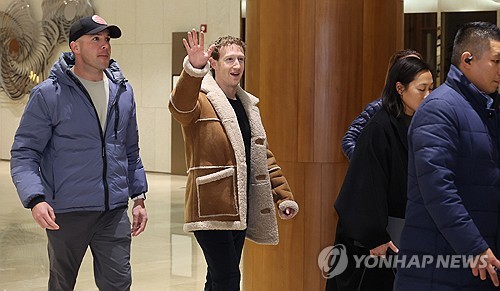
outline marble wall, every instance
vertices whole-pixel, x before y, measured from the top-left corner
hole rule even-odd
[[[205,40],[212,41],[222,35],[240,35],[240,0],[91,0],[96,12],[109,23],[118,25],[123,33],[121,38],[112,40],[112,58],[117,60],[126,77],[133,86],[136,98],[140,137],[141,156],[147,171],[170,172],[171,166],[171,143],[170,138],[171,118],[167,107],[171,89],[171,64],[172,32],[187,31],[193,28],[199,29],[201,23],[209,25]],[[10,159],[10,147],[27,99],[12,101],[0,90],[0,159]],[[42,0],[27,0],[35,20],[41,20],[41,10]],[[54,62],[61,52],[69,50],[67,44],[62,44],[54,55],[50,63]],[[5,11],[12,0],[0,1],[0,11]]]

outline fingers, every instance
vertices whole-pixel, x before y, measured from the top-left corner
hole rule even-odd
[[[198,35],[195,29],[193,28],[191,32],[192,37],[193,41],[193,43],[195,46],[199,44],[198,37]]]
[[[55,222],[56,218],[55,214],[52,208],[51,207],[48,211],[48,218],[47,222],[48,226],[47,228],[52,230],[56,230],[60,228],[59,227]]]
[[[388,246],[394,253],[398,253],[399,251],[399,250],[391,240],[388,244]]]
[[[183,44],[186,50],[186,52],[189,52],[190,47],[187,41],[185,41],[187,40],[183,38]]]
[[[499,279],[497,273],[495,269],[492,265],[488,264],[487,268],[486,269],[488,273],[491,280],[496,287],[500,286],[499,285]]]
[[[35,218],[35,219],[40,226],[41,227],[45,229],[54,230],[58,230],[59,228],[60,227],[56,224],[55,219],[48,215],[44,215],[37,218]]]
[[[488,265],[487,269],[491,280],[496,287],[500,286],[500,282],[499,277],[498,268],[500,268],[500,261],[496,258],[492,252],[491,253],[492,259]]]
[[[204,34],[201,30],[200,33],[199,45],[202,47],[204,47]]]
[[[196,31],[194,29],[186,34],[188,34],[188,42],[190,47],[194,47],[195,46],[194,37],[193,35],[196,35]]]
[[[131,228],[131,232],[132,236],[137,236],[142,233],[145,229],[147,222],[148,219],[146,210],[144,205],[144,201],[142,200],[137,200],[134,206],[132,211],[133,221]]]
[[[288,220],[293,218],[295,215],[295,210],[292,208],[286,207],[286,208],[282,210],[280,208],[278,212],[280,218],[284,220]]]
[[[372,256],[376,256],[385,257],[385,255],[388,245],[388,243],[375,247],[377,248],[375,248],[370,250],[370,255]]]
[[[41,202],[32,208],[32,215],[34,219],[38,224],[41,228],[52,230],[59,230],[59,226],[55,223],[56,217],[52,207],[45,202]]]
[[[203,32],[200,32],[200,38],[201,42],[198,41],[198,35],[195,29],[193,29],[187,33],[188,37],[188,39],[185,43],[185,45],[186,49],[188,49],[188,47],[186,47],[186,44],[188,44],[190,49],[191,48],[193,48],[199,45],[203,47],[204,43],[204,39]],[[184,40],[183,38],[183,44],[184,42],[185,38]]]
[[[485,280],[487,276],[486,272],[487,272],[485,268],[479,268],[479,275],[481,279],[481,280]]]
[[[147,222],[147,216],[143,215],[140,215],[140,217],[134,217],[133,222],[132,228],[131,232],[132,236],[137,236],[142,233],[145,229]]]
[[[477,267],[471,265],[471,268],[473,276],[477,277],[479,273],[479,271]]]
[[[470,264],[471,269],[474,276],[479,276],[481,280],[486,280],[489,276],[493,284],[497,287],[500,285],[499,276],[497,272],[497,268],[500,267],[500,261],[496,258],[491,249],[487,249],[486,251],[477,256],[478,260],[471,261]]]

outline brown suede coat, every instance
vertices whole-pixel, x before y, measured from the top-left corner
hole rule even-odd
[[[188,175],[185,198],[185,231],[208,230],[240,230],[247,229],[247,238],[255,242],[265,244],[278,244],[278,232],[274,202],[278,203],[280,216],[287,206],[299,211],[288,184],[276,162],[272,152],[268,150],[266,137],[257,105],[258,99],[238,87],[237,95],[246,110],[251,129],[251,170],[250,185],[247,185],[247,173],[244,143],[235,113],[227,98],[208,71],[208,66],[201,70],[193,68],[185,58],[183,71],[172,94],[169,107],[174,118],[181,124],[184,138]]]

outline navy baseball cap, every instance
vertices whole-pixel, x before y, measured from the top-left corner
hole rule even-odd
[[[69,38],[69,43],[75,41],[79,38],[84,35],[91,35],[96,34],[108,28],[110,38],[118,38],[122,35],[120,28],[115,25],[108,25],[104,19],[97,15],[92,16],[86,17],[80,19],[73,23],[70,29]]]

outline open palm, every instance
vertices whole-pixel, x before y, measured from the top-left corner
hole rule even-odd
[[[183,39],[183,43],[186,50],[188,54],[188,59],[192,66],[199,69],[205,67],[215,46],[211,45],[205,52],[204,45],[204,36],[203,32],[200,32],[200,36],[198,40],[198,35],[195,29],[191,30],[193,31],[188,32],[188,40]]]

